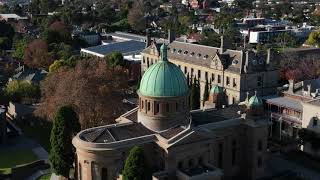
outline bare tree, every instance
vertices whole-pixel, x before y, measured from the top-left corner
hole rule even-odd
[[[37,39],[28,44],[28,45],[25,51],[24,58],[24,63],[30,67],[33,68],[42,68],[46,69],[53,61],[52,57],[49,55],[48,50],[48,46],[46,42],[40,39]]]
[[[297,81],[319,78],[320,76],[320,58],[316,55],[314,53],[306,54],[292,53],[294,52],[290,53],[286,53],[281,56],[282,57],[280,63],[280,71],[284,79],[288,80],[289,79],[293,79]]]

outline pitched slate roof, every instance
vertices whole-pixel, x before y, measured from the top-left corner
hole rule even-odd
[[[23,71],[16,73],[18,74],[13,75],[12,79],[17,80],[24,80],[29,81],[34,83],[38,83],[44,79],[48,73],[47,71],[43,70],[36,70],[28,69]]]
[[[226,49],[221,55],[220,48],[208,46],[177,41],[174,41],[168,45],[168,60],[174,60],[181,61],[202,66],[209,67],[214,56],[218,55],[221,60],[226,61],[228,66],[226,70],[229,71],[240,73],[243,65],[243,53],[242,51]],[[143,53],[149,54],[153,54],[152,48],[156,47],[159,52],[158,43],[154,43],[147,48],[143,50]]]

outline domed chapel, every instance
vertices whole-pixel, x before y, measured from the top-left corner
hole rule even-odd
[[[137,93],[139,97],[138,106],[117,118],[115,124],[107,125],[83,130],[74,137],[73,144],[76,149],[76,173],[79,180],[107,180],[122,179],[122,172],[126,158],[131,148],[138,145],[143,148],[147,164],[151,171],[153,180],[179,180],[190,179],[215,180],[236,178],[251,180],[264,176],[264,164],[267,145],[268,128],[270,124],[267,117],[260,113],[261,99],[256,95],[250,98],[249,102],[241,105],[224,105],[223,97],[224,91],[222,87],[213,86],[210,92],[209,99],[204,109],[190,111],[189,104],[189,89],[186,78],[180,68],[168,61],[167,54],[168,48],[164,43],[160,49],[160,56],[158,61],[147,69],[143,75]]]

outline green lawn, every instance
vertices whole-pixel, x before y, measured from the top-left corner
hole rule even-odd
[[[51,147],[50,142],[50,136],[52,125],[52,123],[47,121],[37,120],[33,120],[32,123],[33,121],[32,125],[28,124],[26,124],[18,123],[18,125],[22,130],[25,135],[33,139],[38,142],[41,146],[43,146],[46,151],[49,152],[50,152]]]
[[[32,162],[38,160],[37,156],[31,151],[33,150],[0,150],[0,173],[6,174],[10,174],[11,172],[11,168],[15,166],[24,164]]]
[[[38,180],[50,180],[51,174],[47,174],[42,176],[38,178],[36,179]]]

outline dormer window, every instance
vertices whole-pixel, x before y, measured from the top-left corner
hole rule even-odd
[[[204,55],[203,59],[207,59],[209,56],[210,55]]]
[[[232,64],[235,65],[239,63],[239,61],[235,59],[235,60],[232,61]]]
[[[192,52],[191,51],[190,56],[194,56],[195,54],[196,53]]]
[[[182,52],[181,48],[179,51],[178,49],[178,54],[181,54]]]
[[[188,53],[188,51],[184,51],[184,55],[187,55]]]
[[[253,65],[257,65],[257,60],[253,59],[252,62]]]
[[[201,56],[200,52],[199,54],[198,52],[197,57],[200,58]]]
[[[259,61],[260,66],[261,65],[265,62],[261,59]]]
[[[175,47],[173,50],[172,48],[172,53],[175,53],[176,51]]]

